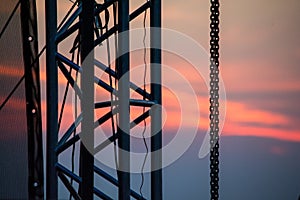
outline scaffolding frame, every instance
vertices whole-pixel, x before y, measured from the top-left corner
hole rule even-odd
[[[155,48],[150,48],[150,78],[151,90],[149,94],[141,88],[135,86],[130,80],[129,74],[130,70],[130,57],[129,34],[118,39],[118,49],[122,49],[128,52],[118,58],[117,72],[105,67],[104,71],[119,80],[122,76],[122,83],[118,82],[118,108],[116,112],[120,116],[116,134],[108,138],[109,144],[118,139],[118,148],[130,152],[130,138],[129,133],[133,123],[138,124],[148,117],[151,117],[151,152],[162,150],[162,115],[161,110],[154,106],[130,123],[130,106],[137,106],[162,105],[161,76],[161,50],[157,47],[161,47],[161,32],[157,30],[161,29],[161,0],[155,0],[147,1],[133,12],[129,14],[129,0],[107,0],[99,7],[95,8],[93,0],[80,1],[77,8],[65,21],[61,27],[57,28],[57,0],[46,0],[46,57],[47,99],[47,132],[46,161],[47,165],[46,172],[46,199],[58,199],[58,177],[62,182],[74,199],[93,199],[94,195],[104,199],[112,199],[94,185],[94,174],[97,174],[119,188],[119,200],[128,200],[132,197],[136,199],[144,199],[141,195],[132,190],[130,186],[130,173],[122,170],[118,171],[118,181],[113,177],[98,167],[94,165],[94,158],[82,143],[78,134],[71,136],[80,122],[82,131],[87,131],[93,135],[93,130],[89,129],[94,123],[93,116],[86,115],[98,107],[110,107],[113,102],[94,102],[93,97],[90,92],[94,88],[95,80],[97,85],[110,92],[117,91],[100,79],[94,76],[93,66],[83,68],[70,60],[58,51],[58,45],[76,31],[79,31],[80,35],[81,61],[87,59],[87,56],[94,47],[110,37],[115,33],[130,33],[129,22],[142,14],[145,10],[150,9],[150,26],[159,29],[150,33],[150,46]],[[81,73],[83,80],[91,80],[80,89],[83,95],[82,100],[82,114],[74,122],[61,138],[58,137],[58,114],[58,67],[70,84],[75,89],[74,79],[68,71],[67,67]],[[95,20],[94,16],[103,12],[117,1],[118,4],[118,23],[102,35],[94,39],[93,25]],[[151,157],[151,199],[156,200],[162,199],[162,155],[159,151]],[[79,176],[58,162],[58,156],[67,149],[77,142],[80,142],[80,169]],[[130,156],[123,151],[119,151],[119,169],[130,169]],[[129,99],[129,92],[132,88],[142,96],[144,100]],[[115,114],[111,111],[105,114],[96,121],[101,125]],[[75,190],[67,178],[70,178],[79,184],[79,191]],[[79,22],[73,23],[79,17]],[[159,130],[157,134],[153,132]],[[89,140],[93,141],[93,136]]]

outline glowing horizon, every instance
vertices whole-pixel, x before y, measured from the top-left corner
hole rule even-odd
[[[230,7],[233,0],[224,3],[222,8],[226,11],[222,13],[221,42],[221,74],[225,83],[227,97],[226,101],[227,109],[224,128],[221,136],[248,136],[263,137],[300,142],[300,136],[299,125],[297,124],[299,111],[295,105],[299,98],[300,86],[298,64],[300,60],[300,49],[296,42],[298,29],[288,24],[291,19],[295,19],[296,12],[291,12],[289,8],[282,3],[277,3],[271,11],[265,16],[262,27],[255,28],[254,23],[260,20],[260,16],[253,16],[250,11],[245,11],[240,19],[233,17],[240,12]],[[164,28],[174,28],[192,37],[206,48],[208,48],[209,31],[208,20],[208,2],[202,2],[201,13],[198,6],[185,5],[182,1],[170,3],[166,0],[163,15]],[[208,97],[202,93],[205,88],[197,76],[193,75],[193,70],[180,71],[192,84],[198,95],[198,100],[201,110],[199,130],[207,130],[208,122]],[[178,127],[178,122],[181,114],[176,101],[171,100],[170,93],[164,92],[163,98],[167,113],[166,131]],[[45,59],[43,55],[40,62],[41,72],[43,124],[46,118],[45,113]],[[2,77],[15,78],[22,76],[23,71],[8,66],[0,65],[0,74]],[[42,46],[45,38],[44,21],[39,21],[39,45]],[[168,65],[175,66],[179,69],[187,69],[188,63],[175,59]],[[44,7],[43,2],[37,1],[39,20],[44,19]],[[58,10],[61,19],[70,3],[66,1]],[[24,107],[19,104],[19,99],[12,99],[9,106],[16,109]],[[280,20],[280,16],[275,14],[279,9],[284,14],[285,20]],[[60,91],[64,86],[66,81],[59,77]],[[134,22],[135,27],[142,26],[142,18]],[[68,101],[66,113],[72,112],[70,103]],[[189,15],[185,14],[182,9],[189,6]],[[288,29],[290,33],[289,39],[283,35]],[[268,3],[262,2],[260,6],[264,8],[268,7]],[[197,1],[191,0],[190,3],[196,5],[201,4]],[[197,24],[194,23],[195,18],[199,19]],[[178,20],[187,22],[177,24]],[[194,28],[188,28],[193,23]],[[257,12],[262,14],[262,9]],[[5,8],[0,12],[6,12]],[[276,29],[276,35],[272,34]],[[42,131],[45,131],[45,123]],[[73,116],[68,114],[68,118]],[[0,99],[4,100],[3,95]],[[185,106],[189,107],[188,102]]]

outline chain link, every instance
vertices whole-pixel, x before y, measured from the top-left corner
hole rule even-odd
[[[210,91],[210,184],[211,188],[210,190],[211,196],[211,200],[217,200],[219,197],[219,137],[219,0],[211,0],[211,5],[210,9],[211,13],[210,18],[211,21],[210,26],[211,31],[210,32]]]

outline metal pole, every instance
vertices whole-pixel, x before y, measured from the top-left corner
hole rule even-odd
[[[150,24],[151,28],[155,28],[155,30],[152,30],[150,38],[151,46],[150,55],[151,67],[150,71],[151,75],[151,95],[152,99],[156,104],[161,105],[162,103],[161,78],[161,30],[160,32],[161,24],[161,0],[152,0],[150,10]],[[162,114],[161,107],[154,107],[151,111],[151,151],[153,156],[151,158],[151,200],[161,200],[162,198],[162,151],[161,153],[162,145]]]
[[[57,185],[58,179],[56,171],[55,166],[57,162],[57,157],[55,153],[55,149],[58,139],[58,91],[58,76],[56,59],[55,57],[57,49],[57,46],[55,42],[55,39],[57,27],[57,0],[45,0],[46,20],[46,60],[47,96],[47,139],[46,154],[47,158],[46,163],[46,199],[57,199],[57,192],[58,190]]]
[[[94,46],[94,40],[93,25],[94,17],[93,13],[94,9],[94,0],[83,0],[82,3],[82,12],[80,16],[80,22],[81,20],[80,29],[81,51],[82,73],[81,78],[82,98],[81,103],[82,113],[82,117],[83,115],[81,126],[85,141],[84,140],[84,145],[81,141],[80,150],[80,174],[82,181],[80,185],[80,189],[79,193],[82,199],[87,200],[93,199],[94,172],[93,170],[94,166],[94,159],[93,154],[90,153],[87,148],[92,149],[94,148],[94,82],[94,55],[92,51]]]
[[[26,107],[27,119],[28,150],[28,171],[29,175],[28,180],[28,199],[41,199],[44,195],[44,180],[43,161],[42,130],[41,107],[40,84],[39,70],[38,49],[37,21],[35,0],[21,0],[21,18],[23,41],[23,56],[25,72]]]
[[[130,172],[129,174],[130,167],[130,134],[130,126],[129,93],[129,63],[130,65],[129,56],[129,32],[128,34],[129,26],[129,0],[119,0],[118,3],[118,19],[119,27],[118,50],[119,54],[118,63],[118,75],[119,83],[118,81],[119,101],[119,117],[118,132],[120,136],[118,140],[119,150],[119,169],[118,173],[119,183],[119,200],[130,200]]]

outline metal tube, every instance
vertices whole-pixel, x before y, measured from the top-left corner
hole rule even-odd
[[[118,65],[118,73],[119,105],[119,121],[118,128],[119,138],[118,142],[119,148],[119,169],[118,173],[119,183],[119,200],[130,200],[130,172],[129,174],[130,166],[130,134],[129,136],[130,130],[129,124],[130,124],[129,118],[130,114],[129,105],[129,67],[130,63],[129,58],[129,32],[128,34],[129,26],[129,0],[122,0],[118,2],[118,33],[119,31],[118,40],[118,51],[120,54],[117,61]]]
[[[113,177],[104,171],[99,168],[95,166],[94,169],[95,173],[96,173],[100,176],[108,181],[114,185],[117,186],[119,185],[118,181]],[[135,192],[136,191],[131,190],[130,192],[132,197],[134,197],[136,199],[141,199],[139,200],[145,199],[142,196]]]
[[[162,102],[161,79],[161,30],[160,32],[161,24],[161,0],[152,0],[150,10],[150,24],[151,28],[155,28],[155,30],[151,30],[151,34],[150,38],[151,46],[150,55],[151,67],[150,71],[151,75],[151,91],[152,101],[156,102],[159,106]],[[161,106],[155,107],[151,110],[151,150],[152,154],[151,161],[151,200],[162,200],[162,151],[162,130],[161,132],[162,124],[162,115]]]
[[[94,187],[93,190],[94,194],[100,198],[104,200],[114,200],[108,196],[98,189]]]
[[[133,128],[144,120],[148,118],[149,116],[149,112],[150,114],[149,110],[145,112],[136,118],[130,123],[130,127],[131,129]]]
[[[59,30],[57,34],[57,38],[61,37],[62,33],[63,35],[65,31],[67,31],[72,24],[80,14],[82,10],[82,8],[81,3],[79,6],[74,12],[65,22]]]
[[[94,46],[96,46],[98,45],[108,38],[114,33],[118,30],[119,26],[118,28],[119,25],[118,24],[116,25],[115,26],[111,28],[106,32],[98,38],[95,41]],[[133,20],[134,19],[144,12],[150,5],[149,1],[148,3],[147,1],[146,3],[142,5],[142,6],[138,8],[129,15],[129,21]]]
[[[94,152],[95,154],[99,152],[109,145],[112,142],[118,138],[119,138],[120,132],[119,132],[116,134],[111,136],[100,144],[94,148]],[[134,128],[134,127],[145,119],[149,116],[149,111],[147,111],[135,119],[130,123],[130,129]],[[102,122],[103,123],[108,120],[108,117],[104,118],[105,116],[105,115],[99,119],[99,126]],[[64,147],[67,142],[58,147],[61,148],[66,148]],[[100,119],[103,119],[101,122]]]
[[[58,138],[58,92],[58,72],[55,55],[57,50],[57,46],[55,42],[55,39],[57,27],[57,0],[45,0],[46,20],[46,72],[47,82],[46,86],[47,90],[47,137],[46,154],[47,158],[46,163],[46,199],[57,199],[58,191],[57,185],[58,179],[56,171],[55,166],[57,162],[57,157],[55,151],[56,146]]]
[[[76,191],[69,182],[69,181],[65,175],[61,172],[58,172],[58,175],[63,183],[70,193],[75,200],[81,200],[81,198]]]
[[[104,71],[108,74],[115,78],[117,77],[117,73],[113,70],[109,68],[99,61],[97,60],[95,60],[94,64],[98,67]],[[143,96],[147,99],[150,99],[150,94],[142,89],[142,88],[139,87],[135,84],[131,82],[128,84],[130,84],[130,88],[136,92],[137,93]]]
[[[149,107],[153,106],[154,104],[155,106],[155,103],[151,101],[142,100],[138,99],[130,99],[129,102],[131,106]],[[103,108],[111,106],[112,101],[105,101],[103,102],[99,102],[95,103],[95,109]],[[113,105],[118,103],[118,101],[114,101],[113,104]]]
[[[61,54],[59,53],[58,52],[56,56],[58,60],[64,63],[80,73],[82,73],[82,68],[76,64],[71,61],[67,58]],[[100,79],[95,76],[94,77],[94,81],[95,83],[103,88],[109,92],[113,92],[114,95],[117,95],[117,91],[105,82],[104,81]],[[79,92],[78,94],[80,94]]]
[[[72,145],[75,144],[79,139],[80,141],[80,138],[78,134],[76,135],[75,136],[71,138],[67,141],[61,145],[57,146],[56,151],[57,156],[59,154],[68,148]]]
[[[28,150],[28,195],[29,199],[34,199],[43,198],[44,194],[44,189],[43,152],[41,108],[40,85],[38,54],[38,44],[36,6],[34,0],[21,0],[21,20],[23,40],[23,54],[25,77],[26,102],[27,124]]]
[[[61,172],[67,176],[71,178],[78,183],[81,183],[82,182],[82,178],[77,175],[64,166],[58,163],[57,162],[56,166],[55,166],[58,172]]]
[[[94,156],[87,150],[93,148],[94,142],[94,76],[94,68],[93,64],[94,56],[92,51],[94,40],[93,25],[94,17],[93,13],[94,7],[94,0],[86,0],[82,2],[82,13],[80,14],[80,18],[81,22],[80,27],[81,52],[82,70],[81,82],[82,92],[81,106],[82,110],[82,124],[81,122],[82,135],[85,141],[80,143],[80,167],[79,172],[82,179],[82,183],[80,183],[79,192],[82,199],[89,200],[93,199],[94,171],[93,173],[94,161]]]

